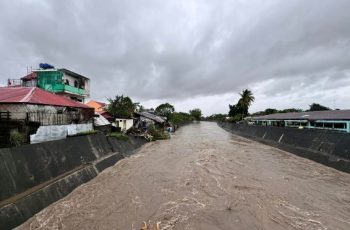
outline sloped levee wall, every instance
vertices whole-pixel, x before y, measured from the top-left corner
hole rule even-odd
[[[14,148],[8,148],[0,149],[0,229],[10,229],[17,226],[50,204],[69,194],[73,189],[97,176],[99,172],[113,165],[121,159],[131,154],[138,148],[147,142],[144,139],[131,137],[129,141],[121,141],[111,137],[107,137],[102,134],[89,135],[69,138],[61,140],[22,146]]]
[[[249,138],[281,149],[292,153],[315,161],[342,171],[350,173],[350,134],[338,132],[334,132],[325,130],[318,130],[298,129],[279,127],[260,126],[237,124],[223,122],[218,124],[224,129],[235,134]]]
[[[0,200],[3,200],[56,177],[81,165],[85,162],[90,162],[102,157],[112,152],[112,150],[105,136],[101,134],[81,136],[61,140],[46,142],[38,144],[26,145],[14,148],[10,148],[0,149],[0,182],[1,186],[0,191]]]

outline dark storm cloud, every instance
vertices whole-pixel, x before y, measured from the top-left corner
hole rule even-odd
[[[0,5],[1,35],[0,40],[2,73],[0,80],[5,83],[7,77],[18,77],[25,74],[25,66],[35,66],[40,62],[49,62],[86,75],[92,79],[92,94],[95,98],[100,99],[122,93],[144,100],[168,98],[189,98],[223,94],[268,81],[270,84],[263,89],[257,89],[261,94],[273,96],[285,93],[300,94],[304,90],[328,90],[348,83],[350,64],[350,13],[350,0],[303,1],[156,1],[66,1],[2,1]]]

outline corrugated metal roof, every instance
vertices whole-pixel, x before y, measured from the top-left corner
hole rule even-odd
[[[6,104],[15,103],[22,103],[35,104],[50,105],[70,107],[81,108],[92,108],[88,106],[65,97],[51,93],[36,87],[5,87],[0,89],[0,103],[8,103]]]
[[[96,113],[100,114],[102,116],[108,120],[114,120],[114,118],[109,112],[105,111],[97,111]]]
[[[134,114],[138,114],[139,115],[147,118],[157,122],[160,123],[164,123],[165,121],[164,119],[156,115],[152,114],[148,112],[138,112]]]
[[[328,111],[321,111],[303,112],[283,113],[279,113],[262,116],[254,117],[252,117],[252,120],[350,120],[350,110],[330,110]]]
[[[102,107],[106,106],[106,103],[101,102],[93,100],[91,100],[85,103],[85,104],[89,105],[91,107],[97,106]]]

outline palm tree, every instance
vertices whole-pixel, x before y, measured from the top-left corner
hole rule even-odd
[[[252,103],[253,101],[254,103],[255,97],[254,98],[253,93],[248,89],[246,89],[241,92],[243,93],[240,93],[241,98],[239,99],[238,104],[242,110],[242,119],[243,117],[243,116],[248,114],[248,110]]]

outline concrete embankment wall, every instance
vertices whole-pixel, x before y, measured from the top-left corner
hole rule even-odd
[[[334,132],[325,130],[318,130],[298,129],[279,127],[260,126],[237,124],[222,122],[224,123],[218,123],[221,127],[235,134],[249,138],[281,149],[295,154],[315,161],[342,171],[350,173],[350,134],[338,132]]]
[[[17,147],[0,149],[0,229],[10,229],[22,223],[45,207],[70,193],[73,189],[97,176],[102,170],[113,165],[118,161],[131,153],[146,142],[143,138],[132,138],[128,141],[121,141],[111,137],[107,137],[102,134],[95,134],[83,136],[67,138],[67,139]]]

